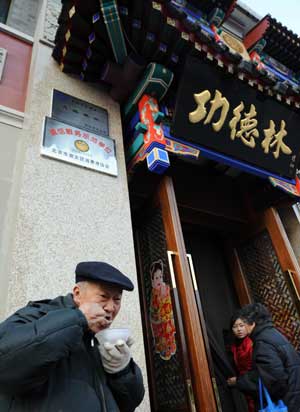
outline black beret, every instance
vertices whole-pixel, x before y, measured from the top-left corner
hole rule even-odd
[[[134,286],[130,279],[113,266],[104,262],[82,262],[77,264],[75,272],[76,276],[76,282],[85,281],[100,281],[110,283],[118,286],[122,289],[130,291],[134,290]]]

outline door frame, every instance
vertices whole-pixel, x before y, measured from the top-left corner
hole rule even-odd
[[[189,399],[191,412],[217,412],[216,400],[206,350],[205,340],[199,315],[191,273],[186,251],[172,178],[168,176],[163,176],[157,188],[151,201],[147,202],[149,209],[160,208],[165,236],[172,290],[173,309],[178,313],[176,327],[182,328],[176,335],[182,350],[183,366],[185,378],[186,390]],[[151,330],[148,315],[145,311],[146,305],[145,297],[143,292],[142,267],[138,229],[135,233],[137,248],[138,266],[140,274],[141,298],[143,307],[142,312],[145,331],[145,336],[149,342]],[[146,346],[147,354],[147,364],[150,375],[149,383],[153,405],[156,409],[153,375],[151,356],[154,356],[147,342]],[[147,214],[143,211],[143,220],[147,221]]]
[[[190,268],[185,247],[183,235],[172,178],[165,175],[160,184],[156,196],[156,201],[160,204],[162,212],[163,222],[165,229],[167,246],[168,250],[173,252],[173,265],[175,278],[177,286],[179,299],[189,358],[193,389],[197,411],[206,412],[217,412],[217,407],[208,362],[204,337],[199,316],[192,278],[190,272]]]
[[[172,178],[168,176],[163,176],[153,198],[154,204],[159,207],[161,211],[167,247],[172,281],[173,295],[173,301],[180,311],[185,340],[181,345],[185,356],[187,354],[191,379],[190,383],[194,399],[196,411],[207,412],[217,412],[218,409],[210,371],[209,362],[205,340],[205,329],[201,325],[201,315],[197,301],[184,241],[181,222]],[[300,297],[300,269],[280,218],[278,212],[272,207],[258,214],[248,205],[247,214],[248,224],[244,225],[244,229],[233,240],[224,242],[227,257],[238,299],[241,306],[252,302],[252,298],[242,267],[237,250],[238,245],[248,238],[266,229],[270,236],[280,264],[283,271],[290,270],[296,294]],[[149,334],[149,320],[146,326],[146,334]],[[147,320],[147,314],[143,312],[143,318]],[[148,368],[151,368],[151,362],[148,361]],[[148,357],[152,355],[148,352]]]

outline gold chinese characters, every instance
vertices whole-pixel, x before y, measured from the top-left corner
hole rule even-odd
[[[270,120],[270,125],[269,129],[264,129],[265,138],[262,142],[261,145],[264,149],[264,153],[269,153],[269,147],[273,148],[275,145],[276,149],[274,153],[273,151],[273,154],[276,159],[279,157],[280,151],[280,150],[285,154],[290,155],[292,152],[290,148],[283,142],[283,138],[287,135],[287,131],[285,129],[285,121],[281,120],[281,127],[278,133],[275,134],[275,124],[273,120]]]
[[[215,90],[214,98],[211,101],[211,94],[209,90],[205,90],[200,93],[194,94],[194,99],[197,104],[195,111],[189,113],[189,121],[192,123],[197,123],[204,120],[204,124],[210,124],[215,113],[220,109],[220,113],[219,120],[212,123],[212,127],[214,131],[219,132],[222,128],[226,120],[230,107],[228,100],[222,94],[219,90]],[[251,104],[248,112],[245,111],[245,106],[243,100],[239,105],[233,109],[233,116],[228,124],[230,131],[230,140],[240,139],[243,144],[250,148],[255,148],[257,142],[260,134],[257,128],[258,122],[256,118],[257,112],[254,104]],[[264,150],[265,155],[272,152],[275,159],[278,159],[281,152],[286,155],[292,154],[292,150],[282,141],[287,135],[285,120],[281,120],[280,130],[276,132],[274,121],[270,119],[269,128],[263,130],[264,134],[264,138],[261,142],[261,146]],[[206,106],[210,101],[210,109],[207,115]]]

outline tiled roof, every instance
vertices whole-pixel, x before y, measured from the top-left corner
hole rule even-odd
[[[59,18],[59,26],[56,36],[53,56],[58,62],[63,71],[77,74],[84,80],[110,84],[115,91],[113,97],[123,102],[133,90],[139,77],[148,63],[153,62],[159,63],[175,73],[175,80],[179,78],[187,54],[195,54],[202,58],[208,58],[217,64],[245,79],[253,86],[265,91],[298,107],[300,98],[298,79],[290,73],[283,76],[271,66],[275,62],[269,59],[268,55],[278,60],[293,70],[299,70],[299,40],[297,36],[269,16],[262,20],[252,32],[245,37],[246,49],[238,39],[230,38],[222,29],[222,22],[227,18],[234,8],[236,1],[224,0],[192,0],[188,1],[178,0],[144,1],[136,0],[100,1],[96,0],[63,0],[62,12]],[[262,62],[257,54],[249,56],[246,50],[262,39],[266,40],[263,51],[267,56],[263,55]],[[113,25],[111,31],[107,30],[108,19]],[[265,58],[268,64],[262,64]],[[113,4],[116,9],[109,9]],[[124,88],[118,92],[118,87]]]

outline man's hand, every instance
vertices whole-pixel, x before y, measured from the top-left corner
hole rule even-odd
[[[129,364],[131,357],[129,346],[122,340],[118,340],[115,344],[107,343],[109,342],[101,343],[100,342],[99,349],[102,359],[103,367],[106,372],[111,374],[116,373],[122,370]]]
[[[230,386],[235,386],[236,384],[237,378],[235,377],[231,377],[227,379],[227,384]]]
[[[99,332],[99,331],[108,327],[112,322],[111,320],[107,319],[107,315],[104,309],[97,303],[83,303],[83,304],[78,307],[78,308],[84,315],[88,323],[88,325],[89,329],[95,333]]]

